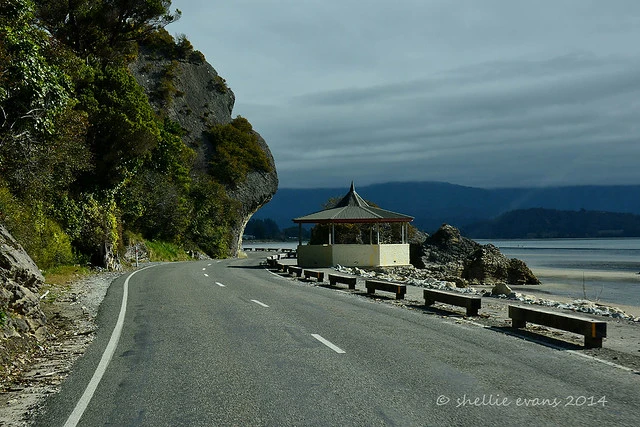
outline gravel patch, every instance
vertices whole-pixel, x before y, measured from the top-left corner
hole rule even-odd
[[[98,310],[112,281],[123,273],[102,272],[63,286],[51,286],[47,293],[43,294],[41,305],[47,317],[47,325],[50,335],[48,339],[40,343],[22,341],[22,348],[15,347],[17,355],[9,368],[0,379],[0,425],[5,426],[29,426],[33,415],[44,401],[48,395],[58,392],[61,384],[70,372],[75,360],[83,354],[89,344],[93,341],[97,327],[95,321]],[[8,340],[1,344],[6,348],[15,344]]]

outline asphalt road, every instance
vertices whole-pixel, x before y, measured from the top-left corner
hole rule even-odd
[[[396,425],[401,426],[510,425],[637,425],[640,405],[640,376],[599,362],[510,336],[470,323],[380,303],[376,299],[290,280],[259,267],[261,255],[252,254],[249,259],[162,264],[136,273],[128,282],[128,294],[123,329],[114,353],[77,426],[183,426]],[[121,308],[126,275],[113,282],[98,315],[99,332],[97,338],[77,364],[60,393],[50,398],[35,425],[60,426],[66,423],[95,372],[111,336]]]

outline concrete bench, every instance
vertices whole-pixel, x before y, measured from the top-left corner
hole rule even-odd
[[[396,299],[403,299],[406,292],[406,285],[399,284],[395,283],[371,280],[365,280],[365,285],[368,294],[374,294],[376,289],[381,291],[394,292],[396,295]]]
[[[324,272],[320,271],[310,270],[304,270],[304,272],[303,273],[306,279],[315,278],[318,282],[322,282],[324,279]]]
[[[289,274],[296,275],[297,277],[301,277],[303,272],[303,269],[300,267],[290,265],[286,267]]]
[[[276,267],[278,271],[287,272],[287,265],[279,262],[276,262],[275,267]]]
[[[606,336],[607,322],[600,321],[574,315],[527,307],[509,305],[508,310],[509,316],[512,320],[512,326],[515,328],[525,328],[527,322],[542,325],[583,335],[585,336],[584,345],[587,348],[602,347],[602,339]]]
[[[334,286],[337,284],[335,283],[340,283],[347,284],[349,289],[355,289],[357,279],[356,277],[352,277],[332,274],[329,274],[328,277],[330,285]]]
[[[424,289],[423,293],[425,301],[425,305],[428,306],[432,305],[436,301],[456,306],[465,307],[467,316],[478,316],[478,311],[481,307],[481,297],[473,295],[466,295],[464,294],[432,289]]]

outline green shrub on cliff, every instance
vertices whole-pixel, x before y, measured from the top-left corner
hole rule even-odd
[[[21,245],[41,269],[49,268],[56,265],[73,263],[75,259],[70,238],[59,224],[48,216],[44,210],[44,205],[38,201],[30,205],[15,198],[6,187],[0,187],[0,221]]]
[[[209,165],[209,173],[220,182],[233,185],[243,181],[251,170],[266,172],[270,172],[272,168],[265,152],[261,149],[257,136],[248,120],[238,115],[231,123],[213,126],[209,129],[208,136],[213,144],[215,152],[212,160]]]
[[[223,186],[203,176],[194,182],[190,194],[190,198],[193,202],[192,220],[188,230],[188,235],[191,242],[212,257],[218,257],[223,258],[227,256],[232,237],[231,228],[238,219],[239,203],[229,198]]]

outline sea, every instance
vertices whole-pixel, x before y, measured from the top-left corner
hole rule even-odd
[[[540,290],[550,293],[578,299],[587,299],[599,302],[635,306],[640,308],[640,238],[606,238],[601,239],[553,239],[509,240],[476,240],[482,244],[494,244],[506,257],[522,259],[541,281]]]
[[[557,295],[577,299],[587,299],[605,304],[616,304],[640,307],[640,238],[604,238],[602,239],[551,239],[491,240],[477,239],[478,243],[496,245],[506,257],[522,259],[540,280],[542,285],[528,287],[544,294]],[[260,243],[247,241],[243,243],[243,248],[260,247],[295,249],[298,241]],[[526,287],[518,287],[516,291],[526,293]]]

